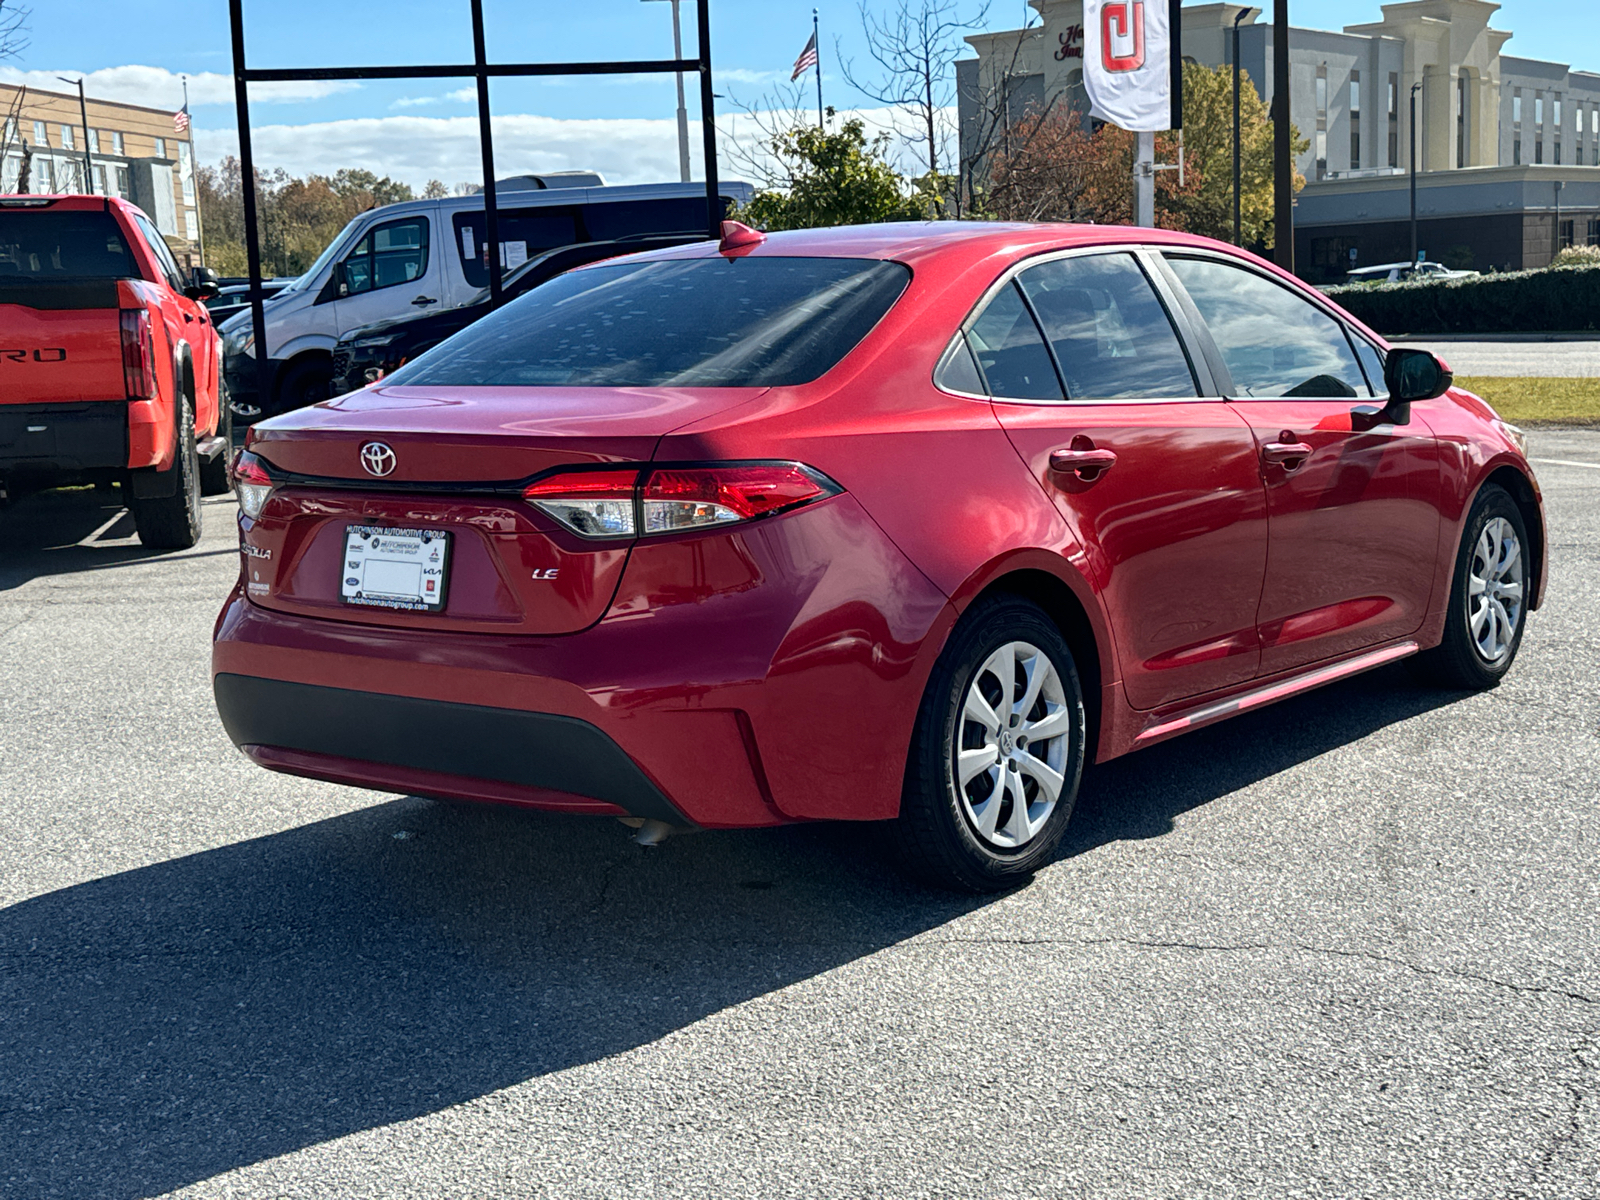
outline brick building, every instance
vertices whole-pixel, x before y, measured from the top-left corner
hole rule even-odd
[[[29,192],[82,192],[123,197],[141,206],[165,237],[181,267],[201,266],[202,245],[191,129],[177,131],[171,110],[87,98],[88,129],[84,125],[77,92],[51,92],[0,83],[0,194],[17,192],[25,145],[31,150]],[[84,180],[86,144],[92,173],[87,187]]]

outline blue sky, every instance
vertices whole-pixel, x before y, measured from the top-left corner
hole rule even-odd
[[[189,73],[198,155],[208,162],[235,147],[227,0],[167,0],[155,10],[117,0],[32,0],[31,45],[12,69],[45,74],[89,72],[107,97],[177,107],[176,73]],[[252,91],[253,124],[258,127],[258,161],[299,172],[357,165],[410,178],[475,179],[470,80],[441,80],[302,88],[287,96]],[[631,77],[495,82],[491,96],[506,138],[506,169],[596,165],[620,182],[675,176],[672,78]],[[468,0],[245,0],[245,19],[252,66],[288,66],[466,60],[472,57]],[[670,4],[627,0],[484,0],[490,55],[503,61],[670,56]],[[713,49],[718,91],[751,104],[782,79],[810,33],[811,4],[768,0],[712,0]],[[1580,0],[1509,0],[1495,17],[1494,26],[1515,32],[1505,52],[1600,71],[1600,24]],[[839,53],[865,64],[865,45],[855,4],[822,0],[825,99],[842,110],[873,107],[840,77]],[[1379,18],[1379,3],[1292,0],[1293,23],[1325,29]],[[1021,0],[997,0],[986,9],[985,29],[1017,27],[1026,9]],[[694,3],[684,3],[686,53],[692,53]],[[980,2],[961,0],[963,10],[974,17],[984,10]],[[691,85],[690,117],[698,116]]]

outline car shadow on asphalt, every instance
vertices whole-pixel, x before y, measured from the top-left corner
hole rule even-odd
[[[442,804],[408,796],[279,833],[64,888],[0,910],[0,1109],[9,1115],[0,1191],[36,1197],[150,1196],[345,1135],[472,1102],[511,1085],[625,1052],[960,918],[994,901],[917,890],[888,870],[868,826],[818,826],[681,836],[654,850],[635,846],[616,822]],[[1384,671],[1090,772],[1067,852],[1083,854],[1111,840],[1159,837],[1181,813],[1451,698]]]
[[[173,551],[147,549],[137,542],[132,515],[122,505],[120,489],[102,490],[86,487],[34,493],[0,507],[0,592],[14,589],[36,578],[112,568],[177,554]],[[232,495],[204,499],[206,523],[228,520],[235,505]],[[188,557],[205,557],[239,553],[231,542],[223,548],[180,552]]]

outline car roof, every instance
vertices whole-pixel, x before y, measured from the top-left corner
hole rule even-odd
[[[1016,223],[957,221],[930,221],[874,224],[772,232],[761,243],[731,251],[738,256],[875,258],[903,262],[914,267],[920,259],[959,257],[976,261],[996,256],[1021,258],[1055,249],[1138,244],[1218,248],[1239,254],[1235,248],[1208,238],[1180,232],[1136,226],[1053,223]],[[670,259],[709,257],[719,253],[718,243],[707,240],[681,247],[651,251],[631,258]]]

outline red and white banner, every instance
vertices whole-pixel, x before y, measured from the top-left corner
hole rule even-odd
[[[1093,116],[1131,131],[1163,131],[1171,128],[1171,44],[1168,0],[1084,0],[1083,61],[1084,80]]]

